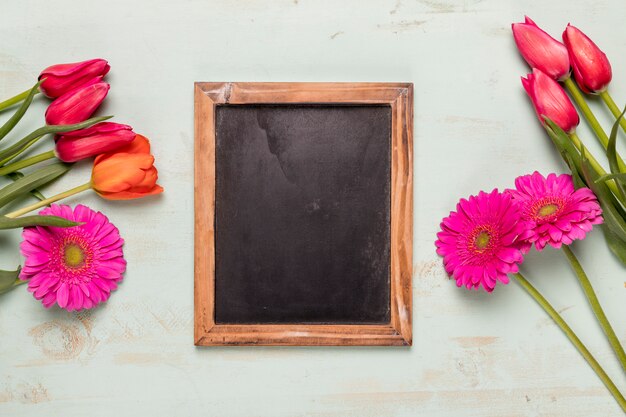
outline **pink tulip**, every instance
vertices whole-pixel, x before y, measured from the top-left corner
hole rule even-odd
[[[597,45],[582,32],[574,26],[568,24],[567,28],[563,33],[563,40],[568,50],[575,77],[582,90],[588,93],[598,93],[604,91],[612,79],[612,69],[607,57],[597,46]]]
[[[58,136],[56,140],[56,154],[58,158],[65,162],[73,162],[115,150],[132,142],[136,135],[132,130],[132,127],[127,125],[108,122],[102,122],[85,129],[64,133]]]
[[[79,123],[89,118],[99,106],[106,96],[110,87],[108,83],[100,81],[101,77],[96,77],[82,86],[75,89],[71,90],[55,100],[50,104],[45,114],[46,123],[50,125],[61,125]]]
[[[529,18],[525,16],[525,23],[512,23],[512,29],[515,41],[519,51],[531,68],[538,68],[551,77],[556,80],[563,80],[569,77],[570,71],[570,64],[567,49],[563,44],[552,37],[540,28]]]
[[[40,90],[47,96],[51,98],[56,98],[75,88],[79,87],[83,85],[97,77],[101,79],[107,74],[110,68],[106,60],[102,59],[93,59],[86,61],[73,63],[53,65],[43,70],[39,76],[39,80],[44,80],[40,86]]]
[[[579,118],[578,114],[569,98],[561,86],[552,78],[537,68],[533,68],[533,73],[527,75],[527,79],[522,77],[522,84],[532,102],[539,120],[543,123],[546,116],[567,133],[573,132],[579,123]]]

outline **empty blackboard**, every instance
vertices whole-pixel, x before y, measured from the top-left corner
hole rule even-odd
[[[397,83],[195,83],[195,245],[194,336],[196,345],[411,345],[412,172],[412,84]]]
[[[215,317],[216,323],[385,323],[390,321],[390,156],[391,106],[247,105],[225,105],[216,108]]]

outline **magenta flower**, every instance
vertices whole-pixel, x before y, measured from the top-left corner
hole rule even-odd
[[[47,309],[56,302],[60,307],[70,311],[92,308],[108,299],[111,291],[116,289],[126,267],[122,247],[123,243],[118,230],[102,213],[94,211],[83,205],[77,205],[73,211],[68,205],[54,205],[39,212],[44,215],[55,215],[84,224],[70,228],[48,227],[31,227],[25,228],[22,235],[21,252],[26,259],[20,278],[28,281],[28,289]]]
[[[570,73],[570,63],[567,48],[563,44],[552,37],[536,25],[527,15],[524,23],[516,23],[512,24],[512,28],[514,39],[519,51],[531,68],[538,68],[551,77],[556,80],[563,80],[569,77]]]
[[[587,93],[599,93],[605,90],[612,79],[612,69],[609,61],[605,53],[601,51],[595,43],[581,31],[568,23],[567,29],[563,32],[563,40],[567,48],[576,80],[583,91]]]
[[[544,116],[551,120],[567,133],[574,132],[580,121],[578,114],[576,110],[563,88],[554,80],[537,68],[533,68],[533,72],[525,77],[521,78],[523,86],[531,100],[537,116],[542,124],[545,123]]]
[[[562,244],[568,245],[577,239],[581,240],[585,238],[587,232],[591,231],[594,225],[602,223],[602,211],[596,197],[589,188],[580,188],[576,191],[571,175],[563,174],[558,176],[552,172],[547,178],[537,172],[531,174],[518,177],[515,181],[516,190],[506,190],[521,207],[523,219],[530,223],[530,232],[526,240],[530,244],[534,243],[537,250],[542,251],[547,244],[556,248],[560,248]]]
[[[509,282],[507,274],[518,272],[518,265],[523,262],[522,246],[520,242],[528,231],[528,225],[522,220],[520,210],[509,194],[500,193],[496,189],[489,193],[481,192],[476,196],[471,196],[467,199],[461,199],[457,205],[457,211],[444,218],[441,224],[442,231],[437,234],[437,253],[444,257],[444,265],[447,273],[455,279],[458,287],[464,286],[469,289],[478,289],[481,285],[488,292],[493,291],[498,280],[505,284]]]

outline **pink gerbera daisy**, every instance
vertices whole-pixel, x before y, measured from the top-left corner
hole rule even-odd
[[[481,286],[489,293],[494,290],[497,280],[505,284],[509,282],[507,274],[516,273],[523,260],[520,243],[520,238],[527,232],[527,226],[521,218],[519,208],[508,194],[499,193],[496,189],[489,193],[481,192],[476,196],[471,196],[467,199],[461,199],[457,205],[457,211],[444,218],[441,224],[442,231],[437,234],[438,239],[435,243],[437,247],[437,253],[444,257],[444,265],[447,273],[455,279],[458,286],[477,289]]]
[[[534,243],[537,250],[542,251],[547,244],[559,249],[562,244],[568,245],[577,239],[584,239],[587,232],[592,231],[593,225],[602,223],[602,211],[596,197],[589,188],[583,188],[575,189],[572,176],[567,174],[557,175],[552,173],[546,178],[538,172],[518,177],[515,181],[516,190],[506,190],[521,206],[523,218],[530,222],[530,232],[526,240],[530,244]]]
[[[122,247],[123,243],[118,230],[102,213],[94,211],[83,205],[77,205],[73,211],[68,205],[54,205],[39,212],[43,215],[54,215],[84,224],[74,227],[65,228],[55,227],[26,227],[22,235],[21,251],[26,260],[20,278],[28,281],[28,289],[47,309],[56,302],[60,307],[70,311],[91,308],[108,299],[111,291],[116,289],[126,267]]]

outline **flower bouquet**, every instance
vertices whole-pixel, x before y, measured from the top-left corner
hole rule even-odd
[[[529,96],[539,119],[572,173],[545,175],[536,172],[518,177],[514,183],[515,187],[502,191],[482,192],[459,201],[455,210],[443,219],[436,241],[437,253],[442,256],[445,270],[456,282],[458,286],[492,292],[498,283],[507,284],[510,276],[540,305],[561,329],[600,378],[626,414],[626,400],[602,367],[561,316],[520,271],[525,255],[533,248],[540,252],[549,246],[560,250],[569,262],[598,321],[625,373],[626,354],[599,302],[590,280],[570,246],[574,241],[584,239],[595,225],[602,225],[609,248],[626,265],[626,165],[615,148],[620,124],[626,132],[626,120],[606,89],[611,79],[611,67],[606,57],[589,38],[574,26],[568,25],[563,35],[563,44],[542,30],[527,17],[525,22],[512,25],[514,39],[519,50],[532,69],[532,73],[522,79],[522,84]],[[605,149],[609,171],[588,151],[575,132],[580,120],[570,95]],[[599,94],[616,119],[609,136],[605,133],[587,104],[582,91],[588,94]],[[572,68],[575,80],[570,76]]]
[[[25,260],[23,268],[0,272],[0,293],[6,292],[24,283],[28,283],[28,289],[47,309],[55,304],[69,311],[91,308],[107,300],[122,278],[126,265],[122,250],[123,242],[118,230],[105,215],[82,205],[72,206],[52,204],[86,190],[92,190],[105,199],[114,200],[132,199],[161,193],[164,189],[156,183],[157,174],[148,139],[134,132],[131,126],[107,121],[112,116],[92,117],[108,93],[110,85],[103,80],[111,67],[104,59],[93,59],[84,62],[54,65],[42,71],[36,84],[28,90],[0,103],[0,113],[12,112],[0,129],[0,176],[6,177],[9,183],[0,189],[0,209],[20,203],[23,207],[0,215],[0,230],[23,228],[21,250]],[[44,187],[68,172],[75,162],[94,158],[91,178],[86,182],[49,198],[43,195]],[[45,113],[45,125],[18,140],[9,139],[11,133],[40,93],[52,100]],[[53,149],[34,155],[29,154],[41,140],[49,142]],[[30,197],[37,201],[30,204],[24,204],[24,199]],[[39,209],[43,209],[36,215],[28,214]]]

